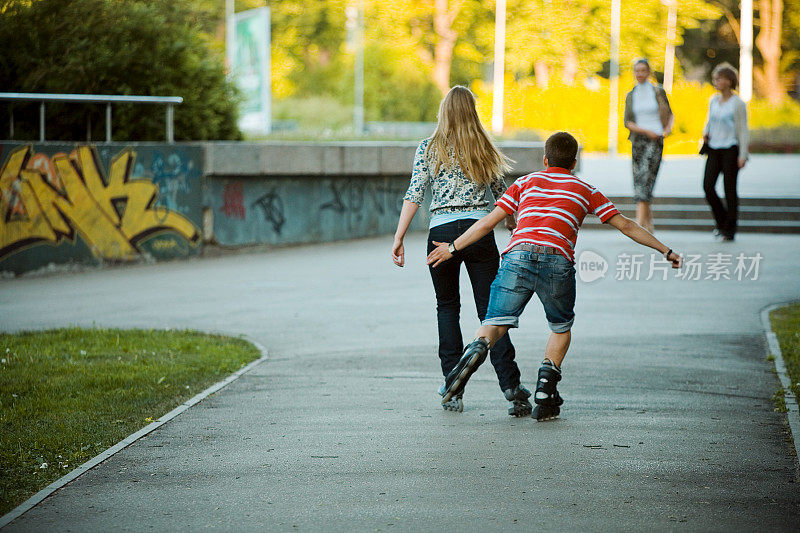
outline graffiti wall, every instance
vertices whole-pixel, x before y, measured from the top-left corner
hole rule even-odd
[[[210,142],[179,144],[141,143],[80,144],[0,142],[0,274],[34,271],[52,264],[104,264],[167,259],[197,255],[210,233],[222,246],[273,245],[324,242],[394,234],[417,146],[417,142],[265,143]],[[542,149],[529,144],[503,147],[516,161],[516,176],[540,167]],[[423,207],[414,219],[410,230],[427,230],[429,213]]]
[[[402,198],[408,186],[408,177],[376,177],[293,178],[287,177],[208,179],[205,203],[213,208],[215,238],[220,244],[230,246],[261,243],[272,244],[323,242],[394,233],[402,205]],[[413,222],[412,229],[423,229],[427,227],[427,212],[421,209]]]
[[[129,146],[112,144],[103,146],[3,143],[0,149],[0,271],[25,272],[51,264],[121,262],[178,257],[196,254],[201,240],[202,198],[202,147],[195,146],[147,145]]]

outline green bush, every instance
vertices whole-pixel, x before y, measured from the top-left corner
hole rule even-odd
[[[241,138],[236,123],[236,97],[234,88],[226,79],[221,49],[213,44],[209,33],[215,24],[214,17],[196,4],[169,0],[39,0],[34,2],[9,1],[0,15],[0,75],[4,82],[3,90],[13,92],[182,96],[185,102],[175,107],[175,139],[180,140]],[[47,140],[77,140],[86,138],[88,117],[91,121],[93,138],[104,138],[105,105],[52,104],[47,106]],[[162,105],[119,105],[112,106],[114,138],[122,140],[160,140],[164,138],[165,110]],[[38,139],[38,104],[13,104],[16,138]],[[0,124],[7,124],[10,105],[0,106]]]
[[[441,95],[432,81],[430,68],[425,66],[422,61],[403,50],[390,45],[377,44],[367,48],[365,55],[365,112],[367,120],[378,121],[391,121],[424,122],[435,121]]]
[[[292,97],[274,101],[272,107],[272,118],[276,121],[284,121],[295,126],[286,133],[324,132],[342,132],[352,130],[353,120],[353,106],[343,104],[333,96],[327,95],[303,97]],[[280,133],[280,129],[276,127],[276,133]]]

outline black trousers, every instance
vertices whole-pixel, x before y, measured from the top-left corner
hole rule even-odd
[[[737,181],[739,168],[738,163],[739,147],[735,145],[726,149],[709,149],[705,169],[704,181],[703,186],[707,202],[711,208],[718,230],[723,236],[733,238],[737,230],[738,210]],[[720,172],[723,174],[725,198],[725,206],[716,192],[715,188]]]
[[[463,250],[458,251],[454,257],[434,268],[429,268],[436,296],[439,339],[439,354],[443,375],[446,376],[454,367],[461,357],[464,348],[460,326],[460,303],[459,278],[462,262],[465,266],[471,282],[478,318],[482,321],[485,316],[488,304],[491,284],[496,276],[499,265],[499,255],[494,238],[494,234],[491,232]],[[515,350],[507,333],[495,343],[490,352],[490,358],[497,374],[501,390],[515,387],[520,384],[520,372],[515,360]],[[433,241],[442,242],[452,242],[477,221],[472,219],[463,219],[431,228],[428,240],[428,253],[434,249]]]

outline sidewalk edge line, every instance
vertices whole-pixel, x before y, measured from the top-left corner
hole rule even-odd
[[[212,333],[231,337],[244,339],[255,347],[261,353],[261,357],[253,361],[222,380],[212,385],[143,428],[135,432],[79,466],[47,486],[7,513],[0,518],[0,530],[40,503],[56,491],[76,479],[80,476],[176,417],[212,394],[225,387],[255,367],[268,359],[268,352],[262,344],[245,335],[220,333]]]
[[[772,329],[769,316],[772,311],[792,304],[798,301],[789,301],[768,306],[761,311],[760,316],[770,354],[774,356],[774,367],[784,393],[784,398],[787,411],[786,413],[793,442],[798,466],[797,479],[800,480],[800,408],[798,401],[791,388],[791,380],[788,375],[779,342],[777,336]]]

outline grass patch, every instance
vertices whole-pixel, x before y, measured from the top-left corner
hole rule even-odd
[[[800,398],[800,304],[794,304],[789,306],[774,310],[770,314],[771,325],[778,339],[783,357],[791,383],[792,390],[796,397]]]
[[[245,340],[188,331],[90,329],[69,328],[39,332],[0,335],[0,500],[0,515],[6,513],[39,490],[102,451],[171,410],[207,387],[261,356],[256,348]]]
[[[775,392],[772,397],[772,401],[775,406],[774,410],[777,412],[786,413],[788,410],[786,406],[785,399],[785,389],[781,388]]]

